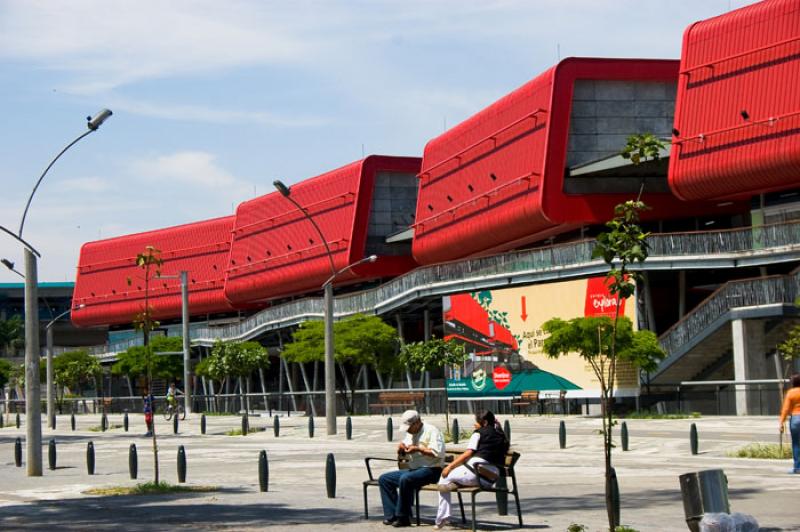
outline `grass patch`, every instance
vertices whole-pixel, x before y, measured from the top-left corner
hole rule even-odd
[[[766,444],[754,443],[741,448],[735,451],[729,452],[726,454],[731,457],[765,459],[787,459],[792,458],[792,452],[791,445],[784,445],[782,451],[778,444]]]
[[[667,420],[690,419],[701,418],[701,412],[692,412],[688,414],[664,414],[648,411],[642,411],[640,412],[631,412],[625,415],[625,419],[660,419]]]
[[[242,430],[240,429],[233,429],[223,433],[228,436],[242,436],[243,434]],[[267,430],[264,428],[249,428],[248,434],[259,432],[264,432]]]
[[[103,488],[92,488],[83,492],[83,494],[105,496],[142,495],[195,492],[211,492],[219,490],[217,486],[205,486],[199,485],[195,486],[185,485],[176,485],[165,482],[160,482],[157,484],[153,482],[141,483],[131,487],[118,486]]]
[[[200,414],[204,415],[207,417],[213,417],[232,416],[236,416],[240,417],[242,415],[238,414],[231,413],[225,412],[201,412]],[[195,414],[198,414],[196,411]]]
[[[106,430],[110,430],[119,429],[123,428],[123,424],[113,424],[108,426]],[[94,426],[89,428],[88,430],[94,432],[102,432],[102,426],[98,425],[99,426]]]

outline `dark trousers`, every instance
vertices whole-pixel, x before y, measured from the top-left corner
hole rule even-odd
[[[412,470],[400,470],[384,473],[379,478],[379,485],[385,519],[409,519],[411,515],[411,508],[415,493],[422,486],[437,482],[441,475],[442,468],[424,467]]]

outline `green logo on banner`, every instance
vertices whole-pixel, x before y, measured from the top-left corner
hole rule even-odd
[[[475,391],[479,391],[483,390],[486,386],[487,382],[487,376],[485,370],[481,369],[478,369],[472,372],[472,386]]]

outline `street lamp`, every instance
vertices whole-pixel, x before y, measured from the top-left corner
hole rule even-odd
[[[55,317],[45,326],[46,332],[46,353],[47,357],[46,366],[46,395],[48,422],[48,428],[55,429],[55,402],[53,356],[53,335],[52,326],[61,318],[72,312],[72,307]],[[75,309],[85,308],[85,304],[79,304]]]
[[[185,410],[187,414],[191,414],[192,402],[192,385],[190,379],[190,352],[189,329],[189,309],[188,286],[188,271],[180,271],[178,275],[159,275],[158,278],[163,279],[180,279],[182,302],[182,340],[183,360],[184,368],[183,372],[184,380],[184,386]]]
[[[374,262],[378,257],[372,255],[342,269],[337,271],[335,267],[332,254],[325,237],[316,222],[307,210],[299,204],[291,197],[289,188],[279,180],[275,180],[273,184],[279,193],[297,207],[312,224],[325,246],[331,269],[331,277],[323,284],[324,296],[324,332],[325,358],[324,363],[325,393],[326,426],[328,436],[337,434],[336,419],[335,385],[334,337],[333,326],[334,317],[333,300],[333,282],[337,276],[358,265],[365,262]]]
[[[25,280],[25,369],[26,439],[27,476],[42,476],[41,415],[41,403],[39,379],[39,360],[40,354],[39,335],[38,300],[37,257],[41,257],[40,253],[23,239],[24,223],[34,195],[49,170],[66,151],[82,139],[99,128],[106,119],[113,114],[109,109],[103,109],[93,117],[87,117],[87,131],[80,135],[62,149],[51,161],[39,177],[27,201],[17,234],[0,225],[1,230],[12,237],[24,246]]]

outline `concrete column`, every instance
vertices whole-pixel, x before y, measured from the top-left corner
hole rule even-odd
[[[678,319],[683,318],[686,313],[686,271],[683,270],[679,272],[679,314]]]
[[[765,352],[764,325],[762,321],[737,319],[732,321],[732,334],[735,381],[771,378],[768,374]],[[759,401],[764,398],[759,394],[758,386],[736,385],[736,415],[758,415],[762,409]]]

